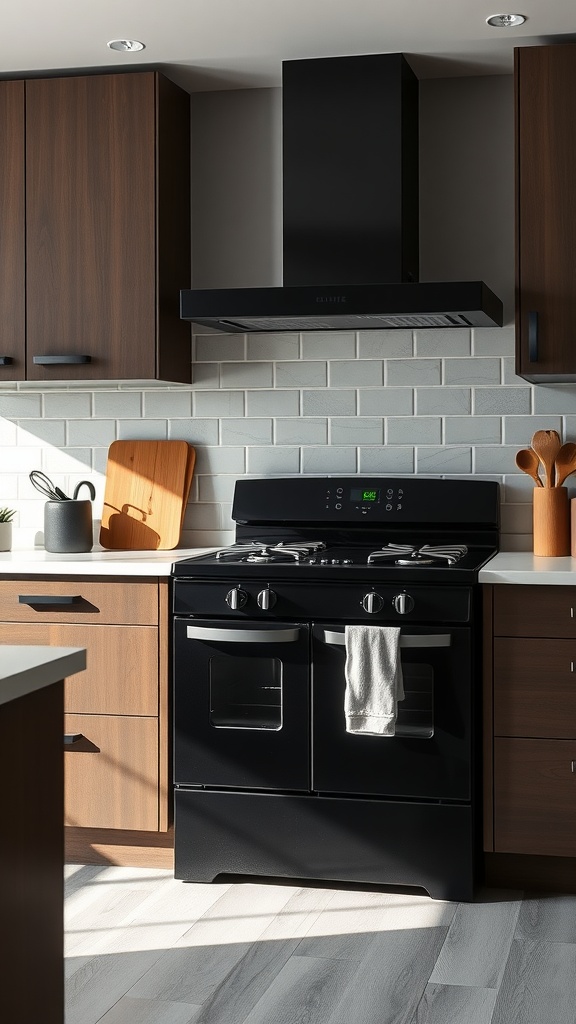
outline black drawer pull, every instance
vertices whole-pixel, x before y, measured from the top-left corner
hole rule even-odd
[[[538,314],[535,310],[528,312],[528,357],[530,362],[538,362]]]
[[[46,595],[19,595],[19,603],[30,605],[50,605],[67,606],[73,604],[81,599],[80,595],[74,596]]]
[[[69,746],[83,739],[83,733],[74,733],[72,734],[64,734],[64,744]]]
[[[62,355],[49,355],[33,356],[33,363],[37,365],[57,365],[80,364],[86,364],[91,362],[91,355],[86,355],[64,354]]]
[[[0,356],[0,365],[4,366],[7,365],[11,365],[13,362],[13,358],[9,356]]]

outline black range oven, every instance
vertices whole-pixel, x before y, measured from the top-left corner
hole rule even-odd
[[[464,900],[473,898],[477,852],[479,691],[478,570],[497,550],[499,497],[497,483],[415,478],[295,478],[238,481],[235,493],[236,544],[219,552],[174,563],[174,715],[175,875],[180,879],[208,881],[223,873],[275,876],[423,887],[434,897]],[[396,626],[404,685],[393,736],[356,735],[345,728],[346,625]]]

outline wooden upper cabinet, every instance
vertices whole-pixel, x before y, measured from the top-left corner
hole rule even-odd
[[[0,85],[0,237],[2,254],[0,260],[0,381],[23,380],[25,375],[25,254],[24,159],[24,82],[2,81]]]
[[[26,82],[27,379],[31,380],[148,379],[189,382],[191,369],[190,328],[179,316],[179,289],[190,285],[189,96],[156,71],[31,80]]]
[[[547,45],[515,49],[516,181],[516,317],[517,373],[533,382],[576,381],[576,346],[574,342],[574,323],[576,315],[576,189],[575,184],[576,144],[576,44]]]

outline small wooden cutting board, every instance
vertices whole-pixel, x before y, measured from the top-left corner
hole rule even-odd
[[[173,549],[178,543],[195,464],[195,449],[185,441],[153,440],[120,440],[112,443],[109,448],[103,509],[99,541],[103,547],[111,549],[134,550]]]

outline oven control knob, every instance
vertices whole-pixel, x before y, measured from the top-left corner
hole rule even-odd
[[[362,600],[362,606],[365,611],[371,614],[378,613],[383,608],[383,599],[376,593],[373,590],[365,595]]]
[[[266,588],[259,592],[257,596],[257,605],[263,610],[269,610],[276,604],[277,598],[276,594],[268,588]]]
[[[225,599],[230,609],[235,610],[242,608],[246,603],[248,599],[247,593],[237,587],[229,591]]]
[[[392,603],[395,610],[398,614],[403,615],[410,613],[414,609],[415,603],[414,599],[404,591],[393,598]]]

